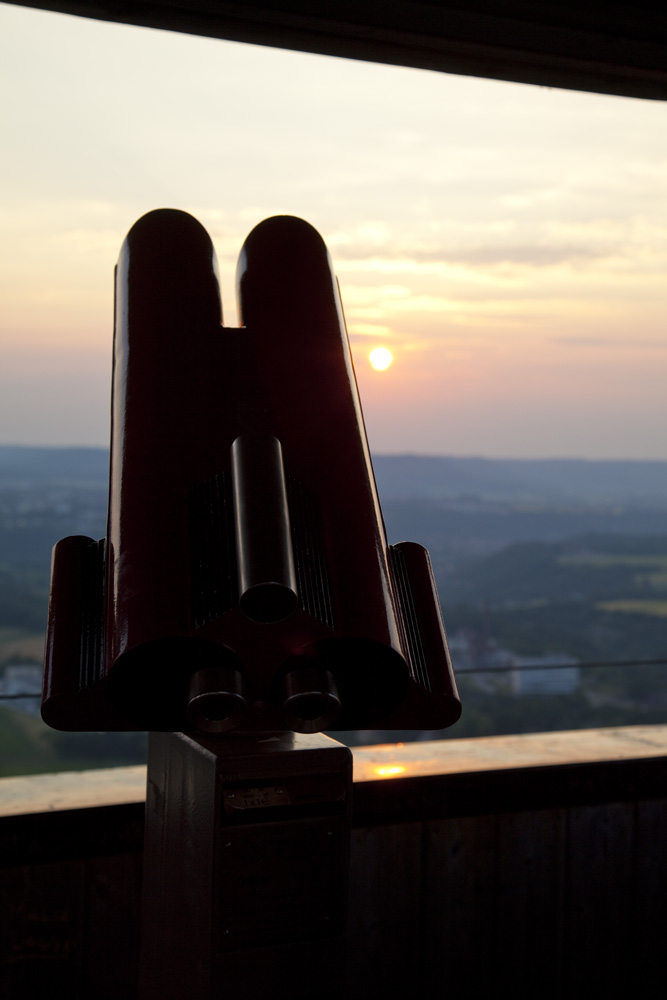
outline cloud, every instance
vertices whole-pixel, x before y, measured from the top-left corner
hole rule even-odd
[[[348,331],[351,342],[365,342],[369,340],[381,338],[387,340],[391,340],[395,337],[392,329],[386,325],[376,324],[350,322]]]
[[[591,247],[574,246],[525,245],[487,246],[478,247],[465,250],[451,251],[439,257],[433,251],[425,253],[418,251],[415,259],[424,260],[442,259],[448,263],[488,266],[503,264],[517,264],[536,268],[555,266],[583,259],[591,259],[603,255],[596,253]]]
[[[484,267],[512,264],[536,268],[552,267],[584,260],[599,259],[610,256],[610,247],[597,249],[591,246],[576,245],[514,244],[495,246],[491,244],[467,248],[417,247],[408,247],[399,244],[394,247],[384,246],[380,255],[376,247],[352,246],[338,246],[336,253],[337,257],[366,266],[370,259],[388,261],[384,268],[388,271],[396,270],[398,263],[404,262],[407,270],[413,264],[441,264],[445,266],[461,266]]]
[[[667,351],[667,340],[639,339],[628,337],[624,340],[606,336],[567,335],[549,338],[551,342],[561,346],[586,349],[590,348],[604,351],[613,350],[619,350],[635,352],[640,351]]]

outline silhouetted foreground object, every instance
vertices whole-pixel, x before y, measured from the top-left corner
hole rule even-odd
[[[217,733],[238,727],[255,730],[282,729],[311,733],[324,729],[445,727],[455,722],[461,713],[427,551],[414,543],[387,546],[337,285],[325,245],[315,229],[295,217],[266,219],[247,236],[236,271],[241,328],[223,328],[215,254],[207,233],[193,217],[175,210],[159,210],[142,217],[128,233],[117,265],[110,488],[107,540],[67,537],[54,549],[42,714],[48,725],[64,729],[139,729]]]
[[[149,740],[139,998],[145,1000],[212,1000],[217,997],[244,1000],[344,1000],[345,978],[352,787],[352,752],[324,734],[236,733],[222,736],[152,733]]]

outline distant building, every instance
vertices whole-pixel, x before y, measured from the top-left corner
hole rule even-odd
[[[472,666],[472,650],[470,641],[468,635],[463,631],[459,630],[448,636],[448,646],[452,660],[454,671],[461,670],[469,671]]]
[[[36,664],[26,663],[28,664],[11,664],[6,667],[3,675],[0,679],[0,699],[9,696],[8,701],[0,700],[0,704],[8,708],[28,714],[36,716],[40,714],[42,680],[42,667]],[[34,693],[36,697],[15,697],[21,695],[29,695]]]
[[[514,665],[516,658],[512,651],[496,645],[494,640],[490,640],[485,650],[476,657],[475,669],[484,672],[505,671],[510,667]]]
[[[544,654],[530,657],[513,656],[513,669],[511,673],[511,687],[513,692],[518,695],[549,694],[569,694],[578,689],[580,682],[579,660],[565,654]],[[525,669],[534,665],[537,669]]]

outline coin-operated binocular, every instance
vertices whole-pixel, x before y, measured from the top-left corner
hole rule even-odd
[[[80,535],[63,539],[54,548],[42,714],[48,725],[65,730],[141,730],[222,732],[236,728],[313,733],[325,729],[443,728],[458,720],[460,709],[428,553],[414,542],[387,545],[336,280],[323,239],[307,223],[293,217],[268,218],[249,234],[238,261],[237,282],[240,328],[223,327],[215,253],[207,233],[193,217],[175,210],[159,210],[142,217],[127,234],[116,270],[111,456],[107,538],[98,542]]]

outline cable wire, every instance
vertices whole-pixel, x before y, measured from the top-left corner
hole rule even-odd
[[[464,674],[535,671],[579,668],[626,667],[667,665],[667,657],[650,659],[638,659],[615,661],[601,661],[558,663],[548,664],[544,663],[509,665],[494,667],[475,667],[454,669],[457,676]]]
[[[667,657],[647,659],[637,659],[614,661],[598,661],[546,664],[537,663],[533,664],[507,665],[495,667],[489,667],[455,668],[455,676],[485,673],[498,673],[551,670],[580,668],[585,669],[594,668],[632,667],[645,666],[667,666]],[[36,692],[24,692],[13,694],[0,694],[0,701],[42,698],[42,691]]]

